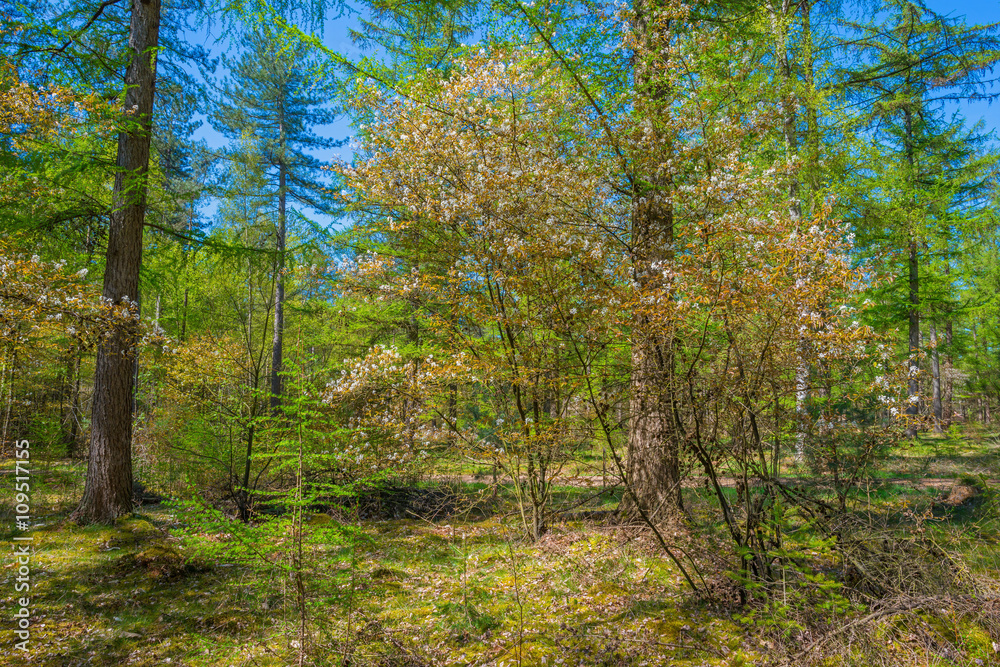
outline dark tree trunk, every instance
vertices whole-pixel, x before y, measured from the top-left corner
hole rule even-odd
[[[62,438],[67,457],[73,457],[77,455],[79,432],[79,397],[80,383],[79,376],[82,352],[78,344],[74,341],[67,353],[67,364],[65,405],[61,421],[62,429]]]
[[[143,224],[146,207],[146,190],[155,84],[155,56],[160,18],[160,0],[132,0],[129,45],[132,57],[125,77],[127,89],[125,99],[128,127],[119,136],[116,173],[112,196],[113,207],[108,234],[107,256],[102,298],[113,304],[129,303],[137,311],[139,274],[141,262]],[[111,336],[102,340],[98,348],[95,375],[90,450],[85,490],[75,516],[82,521],[109,522],[132,511],[133,491],[131,448],[134,380],[135,326],[117,327]]]
[[[909,378],[908,383],[908,397],[911,402],[905,413],[910,416],[911,422],[907,429],[907,437],[915,437],[918,431],[916,421],[920,413],[919,394],[919,361],[917,356],[920,348],[919,284],[919,264],[918,245],[915,230],[910,229],[908,265],[908,298],[909,302],[908,317]],[[916,171],[913,147],[912,112],[908,108],[904,111],[905,127],[905,151],[912,178],[916,181]]]
[[[650,519],[657,522],[675,520],[681,517],[683,509],[679,447],[671,397],[671,342],[651,340],[647,337],[640,337],[633,343],[630,412],[628,438],[627,481],[635,497],[626,494],[622,507],[622,515],[625,520],[637,520],[640,515],[634,504],[637,500]]]
[[[287,174],[284,162],[285,137],[283,119],[279,109],[280,139],[280,149],[278,196],[279,196],[278,221],[276,237],[276,253],[275,308],[273,328],[271,374],[270,379],[270,406],[272,414],[276,416],[280,408],[282,391],[283,347],[285,285],[284,278],[286,239],[286,202]]]

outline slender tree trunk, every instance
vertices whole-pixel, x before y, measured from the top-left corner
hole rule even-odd
[[[17,348],[13,342],[9,342],[4,349],[2,374],[0,372],[0,390],[6,388],[6,396],[3,402],[3,409],[4,413],[2,431],[0,435],[0,446],[6,446],[10,430],[13,401],[14,378],[16,377],[17,361]],[[4,398],[3,391],[0,391],[0,398]],[[11,341],[16,340],[16,336],[12,336]]]
[[[942,388],[939,353],[937,347],[938,341],[936,323],[932,320],[929,324],[929,342],[931,349],[932,391],[932,406],[934,417],[934,433],[940,433],[943,431],[942,426],[943,421]]]
[[[255,426],[252,422],[248,429],[245,454],[246,454],[245,463],[239,490],[237,495],[238,499],[238,507],[241,521],[248,523],[250,516],[250,505],[252,500],[250,486],[250,479],[255,431]]]
[[[804,103],[807,127],[805,140],[806,148],[805,172],[806,188],[806,197],[809,205],[808,212],[814,215],[816,207],[816,200],[820,185],[820,137],[815,80],[815,51],[811,26],[811,13],[814,3],[804,0],[801,3],[802,29],[802,47],[803,51],[805,87],[806,87]]]
[[[189,296],[189,288],[185,285],[183,301],[181,325],[181,329],[179,339],[182,342],[186,341],[187,316],[188,312]]]
[[[132,355],[133,364],[132,362],[133,382],[131,396],[131,400],[133,423],[138,412],[138,398],[140,391],[140,367],[138,354],[134,353]],[[135,299],[136,308],[135,313],[137,323],[141,318],[141,295]],[[141,267],[141,257],[140,259],[140,269]],[[141,247],[141,239],[140,241],[140,249]]]
[[[452,430],[449,431],[448,440],[450,444],[457,444],[458,440],[458,386],[454,383],[448,384],[447,414]]]
[[[74,340],[67,353],[66,391],[66,402],[61,421],[62,429],[62,438],[67,457],[76,457],[79,434],[79,393],[80,385],[79,376],[82,352],[78,343]]]
[[[273,415],[277,415],[281,403],[282,385],[284,313],[285,289],[284,275],[286,242],[286,202],[287,174],[284,162],[284,151],[285,135],[283,117],[279,108],[280,141],[279,181],[278,194],[279,198],[278,223],[276,238],[276,268],[275,309],[273,325],[272,354],[270,385],[270,407]]]
[[[952,309],[950,303],[947,308],[944,337],[945,337],[944,366],[942,373],[943,388],[942,425],[945,430],[950,427],[953,419],[953,378],[954,372],[952,355],[953,333],[953,325],[951,317]],[[950,260],[944,265],[944,272],[946,276],[950,276]]]
[[[981,422],[985,422],[985,419],[981,417],[982,413],[982,397],[984,389],[984,385],[980,369],[982,368],[981,363],[980,352],[978,343],[977,326],[973,322],[971,329],[973,340],[973,350],[975,359],[974,370],[975,380],[974,385],[977,396],[976,398],[970,398],[970,402],[976,406],[977,419]],[[968,417],[967,421],[972,419],[972,410],[965,410]]]
[[[909,373],[908,388],[908,394],[910,403],[906,411],[913,421],[907,429],[907,437],[916,437],[917,431],[916,420],[920,414],[919,389],[919,364],[918,355],[921,343],[919,308],[919,269],[917,245],[914,239],[909,243],[908,274],[909,305],[908,316],[908,349],[909,353],[908,368]]]
[[[951,427],[954,416],[953,400],[954,394],[954,371],[952,351],[953,337],[953,324],[950,319],[946,322],[945,329],[945,357],[943,373],[944,383],[943,410],[943,419],[945,428]]]
[[[786,158],[790,163],[799,153],[797,129],[797,102],[794,92],[793,72],[789,52],[790,46],[789,24],[798,8],[789,0],[771,3],[770,10],[778,74],[782,84],[782,127]],[[809,380],[811,373],[809,359],[809,346],[807,340],[800,336],[797,348],[797,363],[795,375],[795,410],[797,419],[795,459],[801,462],[805,457],[807,408],[809,397]],[[791,172],[788,184],[788,213],[797,228],[802,218],[802,198],[798,177]],[[803,30],[811,36],[811,25],[808,21],[809,8],[806,2],[801,9],[803,17]],[[811,313],[802,308],[799,316],[807,321]],[[815,123],[815,118],[807,114],[807,124]],[[811,59],[811,52],[806,55]]]
[[[116,173],[112,195],[112,210],[107,242],[107,255],[102,298],[110,304],[125,304],[137,311],[139,274],[141,262],[143,222],[146,209],[146,190],[155,84],[155,51],[157,47],[161,0],[132,0],[129,43],[131,59],[126,75],[125,107],[129,126],[119,136]],[[118,326],[110,338],[103,338],[98,348],[95,374],[90,451],[85,489],[75,516],[82,521],[109,522],[132,511],[132,469],[131,446],[134,382],[135,326]]]
[[[181,318],[181,324],[179,340],[183,343],[186,339],[186,334],[189,299],[189,291],[188,282],[190,270],[188,265],[189,257],[189,246],[186,241],[183,248],[183,277],[185,285]],[[194,206],[192,203],[186,230],[190,235],[193,231],[194,227]]]
[[[408,447],[413,447],[417,428],[417,416],[420,412],[422,402],[415,395],[404,399],[403,404],[404,426],[404,441]],[[408,343],[418,350],[420,345],[419,325],[415,314],[411,314],[408,320],[408,326],[406,327]],[[408,364],[407,373],[412,382],[416,382],[419,372],[419,359],[415,358]]]

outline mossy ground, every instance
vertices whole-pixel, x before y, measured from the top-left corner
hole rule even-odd
[[[304,573],[308,638],[304,665],[775,665],[816,638],[817,628],[794,630],[794,621],[809,611],[775,604],[748,612],[726,600],[693,597],[676,568],[646,532],[581,521],[556,522],[542,540],[531,544],[520,540],[516,516],[497,513],[426,521],[415,519],[342,522],[317,514],[305,522]],[[110,526],[79,526],[66,519],[80,490],[81,466],[53,461],[37,472],[32,511],[42,524],[32,530],[30,655],[0,651],[0,664],[69,665],[296,665],[299,620],[294,573],[294,542],[282,528],[251,541],[238,530],[206,530],[177,507],[153,506]],[[996,440],[986,437],[974,443],[943,437],[923,439],[894,461],[894,479],[873,489],[886,514],[928,517],[919,523],[972,578],[995,579],[1000,571],[999,522],[994,488],[987,480],[985,499],[972,507],[927,514],[942,494],[911,483],[927,471],[951,467],[989,479]],[[960,610],[934,609],[888,615],[866,631],[867,641],[851,646],[828,644],[807,657],[811,664],[876,664],[871,656],[934,665],[1000,664],[1000,630]],[[826,629],[863,617],[871,609],[858,603],[826,618]],[[15,563],[8,557],[2,578],[4,609],[13,609]],[[696,553],[718,598],[724,598],[729,582]],[[557,501],[570,505],[591,491],[570,486],[559,488]],[[592,498],[586,508],[613,508],[615,496]]]

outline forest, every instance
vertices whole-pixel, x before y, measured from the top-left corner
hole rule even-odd
[[[1000,665],[1000,155],[995,126],[976,115],[999,96],[1000,24],[981,20],[984,4],[905,0],[7,0],[0,3],[0,426],[3,637],[0,665],[673,666]]]

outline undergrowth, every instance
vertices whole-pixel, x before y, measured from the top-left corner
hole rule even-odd
[[[890,481],[866,489],[867,512],[847,515],[837,538],[820,536],[807,518],[789,511],[782,577],[765,585],[738,579],[732,566],[737,556],[705,521],[710,496],[689,491],[690,525],[665,534],[697,567],[702,593],[694,597],[646,529],[619,526],[594,516],[614,506],[617,496],[571,485],[558,488],[555,500],[568,512],[554,517],[547,533],[537,542],[522,541],[510,499],[486,484],[422,484],[410,493],[448,499],[448,512],[426,518],[359,518],[360,504],[309,511],[302,522],[303,560],[293,561],[294,524],[289,516],[260,516],[247,526],[205,506],[166,503],[143,508],[114,526],[79,526],[65,520],[80,489],[81,466],[55,462],[39,471],[35,505],[40,524],[33,529],[31,665],[286,665],[302,654],[294,573],[303,572],[308,665],[988,665],[1000,663],[1000,549],[1000,505],[995,478],[966,474],[955,479],[971,496],[961,504],[947,504],[948,490]],[[14,564],[5,562],[4,605],[12,609]],[[23,664],[24,655],[0,654],[1,664]],[[927,456],[940,457],[943,446],[921,443]],[[746,604],[738,604],[741,585],[748,593]],[[915,469],[927,462],[913,455]]]

